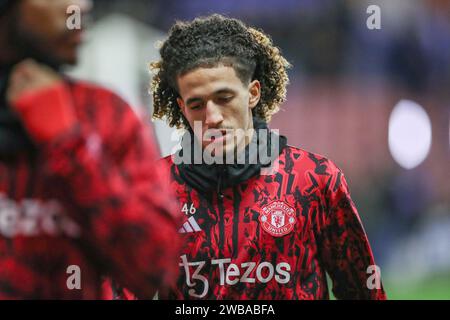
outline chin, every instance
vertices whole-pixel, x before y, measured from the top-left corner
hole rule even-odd
[[[78,57],[77,52],[72,52],[69,54],[64,55],[59,59],[61,62],[61,64],[66,65],[76,65],[78,61]]]
[[[72,66],[76,65],[78,62],[78,57],[75,57],[67,59],[65,63],[64,64]]]
[[[58,61],[60,65],[72,65],[70,66],[77,64],[78,60],[78,46],[72,45],[70,46],[66,46],[62,48],[58,52],[55,57],[57,61]]]

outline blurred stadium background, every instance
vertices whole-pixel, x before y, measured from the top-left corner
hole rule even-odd
[[[287,135],[290,143],[332,158],[346,173],[354,200],[358,208],[373,248],[376,260],[381,269],[385,288],[390,299],[450,299],[450,5],[449,0],[228,0],[224,1],[214,0],[95,0],[86,42],[81,51],[80,65],[67,72],[72,75],[97,82],[116,90],[135,107],[137,112],[150,112],[151,102],[148,93],[149,75],[147,63],[158,58],[156,42],[164,38],[172,22],[212,13],[220,13],[241,19],[248,24],[261,28],[270,35],[293,66],[290,72],[291,83],[288,89],[288,101],[272,121],[271,127]],[[178,134],[159,121],[154,126],[163,155],[168,155],[177,143]],[[369,30],[365,23],[370,14],[366,12],[369,5],[378,5],[381,9],[381,30]]]

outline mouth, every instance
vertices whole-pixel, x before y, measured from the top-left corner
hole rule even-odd
[[[222,143],[229,137],[230,133],[228,130],[208,130],[208,132],[205,137],[208,142],[208,140],[212,143]]]
[[[77,45],[83,42],[85,34],[84,30],[80,29],[74,29],[76,30],[71,30],[69,35],[68,39],[71,44],[75,44]]]
[[[77,47],[83,43],[85,39],[85,30],[82,28],[79,29],[67,30],[66,31],[62,36],[60,40],[60,44],[66,46],[73,47]]]

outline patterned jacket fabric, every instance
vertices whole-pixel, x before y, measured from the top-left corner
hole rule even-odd
[[[184,181],[172,155],[162,160],[169,164],[172,177],[172,189],[176,191],[179,209],[186,218],[179,232],[184,244],[179,261],[180,275],[176,285],[170,290],[159,295],[163,299],[329,299],[326,272],[331,277],[334,296],[339,299],[387,299],[378,274],[374,275],[375,261],[360,218],[351,197],[342,171],[331,161],[323,157],[292,146],[285,146],[271,168],[262,168],[260,173],[237,185],[210,193],[200,192]]]
[[[156,162],[158,155],[150,130],[142,123],[126,103],[109,91],[87,83],[66,81],[65,85],[36,96],[41,106],[54,101],[55,94],[66,99],[63,103],[72,103],[75,109],[78,125],[72,132],[40,145],[35,152],[4,156],[0,155],[0,299],[98,299],[103,297],[102,286],[104,276],[111,276],[120,284],[129,288],[139,297],[152,298],[159,286],[173,280],[178,274],[177,261],[179,254],[176,234],[179,224],[173,205],[173,194],[168,186],[165,164]],[[77,281],[74,277],[78,269],[80,277]]]

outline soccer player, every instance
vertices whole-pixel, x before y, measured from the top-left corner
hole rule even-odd
[[[154,117],[167,120],[170,126],[186,129],[181,151],[162,160],[170,165],[172,187],[177,193],[179,210],[185,214],[185,222],[179,231],[184,244],[179,261],[181,275],[173,289],[160,293],[160,298],[181,299],[329,299],[326,272],[331,276],[334,296],[339,299],[386,299],[383,290],[369,243],[341,170],[331,161],[324,157],[287,144],[287,139],[267,130],[267,123],[278,110],[285,97],[289,65],[267,35],[236,20],[217,15],[186,22],[176,22],[160,49],[161,60],[151,64],[155,72],[152,84],[154,103]]]
[[[85,15],[89,7],[89,1],[59,0],[0,0],[0,192],[0,299],[98,299],[103,297],[102,285],[104,276],[112,277],[117,285],[129,287],[139,298],[151,298],[159,287],[173,280],[179,271],[177,265],[179,249],[176,239],[179,222],[173,207],[173,194],[169,188],[168,177],[164,175],[164,164],[156,162],[159,155],[149,129],[138,118],[127,104],[115,94],[97,86],[64,77],[59,71],[61,66],[76,63],[76,51],[81,41],[82,31],[66,29],[67,7],[75,3]]]

